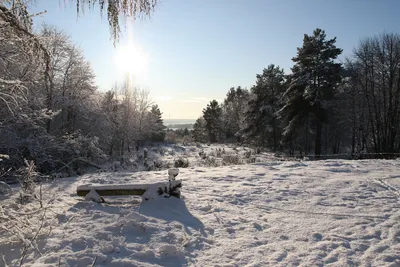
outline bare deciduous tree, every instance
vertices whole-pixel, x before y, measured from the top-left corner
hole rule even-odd
[[[361,90],[362,96],[365,101],[366,107],[363,115],[367,117],[368,127],[370,129],[367,143],[368,147],[375,153],[391,153],[400,151],[400,147],[399,142],[400,136],[400,36],[396,34],[388,34],[386,33],[376,37],[364,39],[355,50],[355,58],[353,63],[355,71],[354,76],[355,85]]]

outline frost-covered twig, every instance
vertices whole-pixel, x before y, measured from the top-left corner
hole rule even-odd
[[[8,267],[7,263],[5,259],[4,255],[1,255],[1,258],[3,262],[4,266],[4,267]]]
[[[65,168],[67,168],[73,172],[74,173],[72,169],[69,165],[70,165],[75,162],[78,161],[82,162],[86,164],[102,170],[103,168],[100,166],[85,159],[81,158],[76,158],[67,163],[66,164],[60,161],[59,163],[60,163],[64,166],[55,171],[56,173],[59,172]]]
[[[22,266],[28,250],[30,246],[31,246],[38,251],[39,255],[41,255],[41,253],[37,245],[35,246],[34,242],[35,242],[43,227],[46,220],[46,211],[44,211],[40,226],[37,231],[33,238],[30,240],[28,244],[25,241],[24,243],[25,245],[23,250],[21,254],[20,262],[20,266]]]
[[[31,51],[41,51],[44,59],[45,65],[45,69],[44,74],[46,91],[49,92],[53,89],[53,82],[50,75],[51,67],[51,58],[49,53],[43,44],[39,40],[36,36],[23,26],[18,19],[7,7],[0,3],[0,19],[9,24],[9,25],[14,31],[16,36],[20,37],[22,36],[26,42]]]
[[[21,247],[21,255],[19,261],[20,265],[25,264],[26,260],[32,249],[38,253],[38,255],[42,255],[37,243],[38,239],[45,239],[49,237],[53,229],[53,224],[48,222],[56,218],[53,215],[49,216],[49,212],[54,212],[52,209],[52,204],[56,198],[54,196],[47,200],[46,190],[42,187],[39,199],[41,199],[41,208],[30,211],[21,211],[17,210],[11,205],[5,207],[0,209],[0,234],[9,236],[10,243],[18,240]],[[17,206],[17,208],[24,207],[30,207],[28,206]],[[31,206],[35,204],[32,202]]]
[[[92,267],[94,267],[96,263],[97,259],[97,255],[94,259],[93,264],[92,262]]]

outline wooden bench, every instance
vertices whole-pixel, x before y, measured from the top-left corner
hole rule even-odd
[[[169,177],[169,182],[162,182],[151,184],[112,184],[94,185],[90,184],[78,186],[77,189],[77,195],[86,197],[87,200],[92,200],[98,202],[104,202],[103,196],[114,196],[137,195],[142,196],[146,200],[153,198],[158,195],[159,196],[169,197],[171,196],[175,197],[180,198],[180,189],[182,186],[182,180],[175,180],[175,178],[179,173],[179,169],[171,169],[168,171]]]

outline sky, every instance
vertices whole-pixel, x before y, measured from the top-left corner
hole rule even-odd
[[[57,26],[71,36],[73,42],[82,48],[96,75],[96,82],[100,91],[108,91],[116,81],[122,81],[127,68],[135,73],[135,85],[149,91],[152,100],[159,105],[165,119],[195,119],[201,116],[202,110],[211,99],[222,101],[230,88],[240,86],[249,88],[255,83],[256,75],[270,64],[280,65],[288,73],[292,64],[291,60],[296,54],[297,50],[302,44],[304,34],[311,34],[316,27],[325,30],[328,38],[337,37],[337,46],[344,50],[341,60],[352,55],[353,48],[364,38],[387,32],[400,33],[400,0],[209,0],[162,0],[150,18],[123,24],[120,42],[114,47],[111,39],[106,15],[100,16],[99,9],[87,10],[78,17],[75,6],[75,0],[37,0],[35,5],[31,8],[32,14],[46,10],[48,12],[33,19],[37,30],[42,22]]]

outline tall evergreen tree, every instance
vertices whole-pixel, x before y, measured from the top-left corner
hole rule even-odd
[[[163,123],[162,114],[158,106],[159,105],[153,105],[148,115],[149,117],[150,134],[150,138],[151,140],[156,142],[160,142],[165,140],[166,132],[166,127]]]
[[[246,114],[245,125],[243,129],[244,135],[247,140],[255,140],[258,145],[265,146],[270,146],[275,150],[277,150],[279,145],[282,126],[277,117],[276,113],[282,106],[281,98],[286,88],[284,71],[278,66],[271,64],[265,69],[264,69],[262,74],[257,74],[256,85],[251,88],[252,97],[248,104],[248,109]]]
[[[199,142],[205,142],[207,141],[207,137],[206,128],[205,129],[206,122],[203,117],[201,117],[197,119],[193,126],[193,131],[192,133],[194,141]]]
[[[290,86],[285,94],[289,100],[282,110],[288,120],[288,124],[285,130],[286,136],[291,136],[296,128],[300,125],[311,120],[313,131],[315,136],[314,143],[314,151],[317,158],[321,153],[322,126],[327,117],[326,111],[330,101],[335,96],[335,91],[341,80],[341,75],[342,65],[333,61],[342,53],[342,49],[336,47],[336,37],[327,41],[325,31],[317,28],[312,35],[304,34],[303,46],[297,49],[297,56],[292,59],[295,64],[292,69]]]
[[[206,124],[205,127],[207,131],[209,139],[210,142],[213,143],[219,141],[221,137],[222,129],[222,109],[218,102],[214,100],[209,103],[205,109],[203,109],[203,116],[205,120]]]

